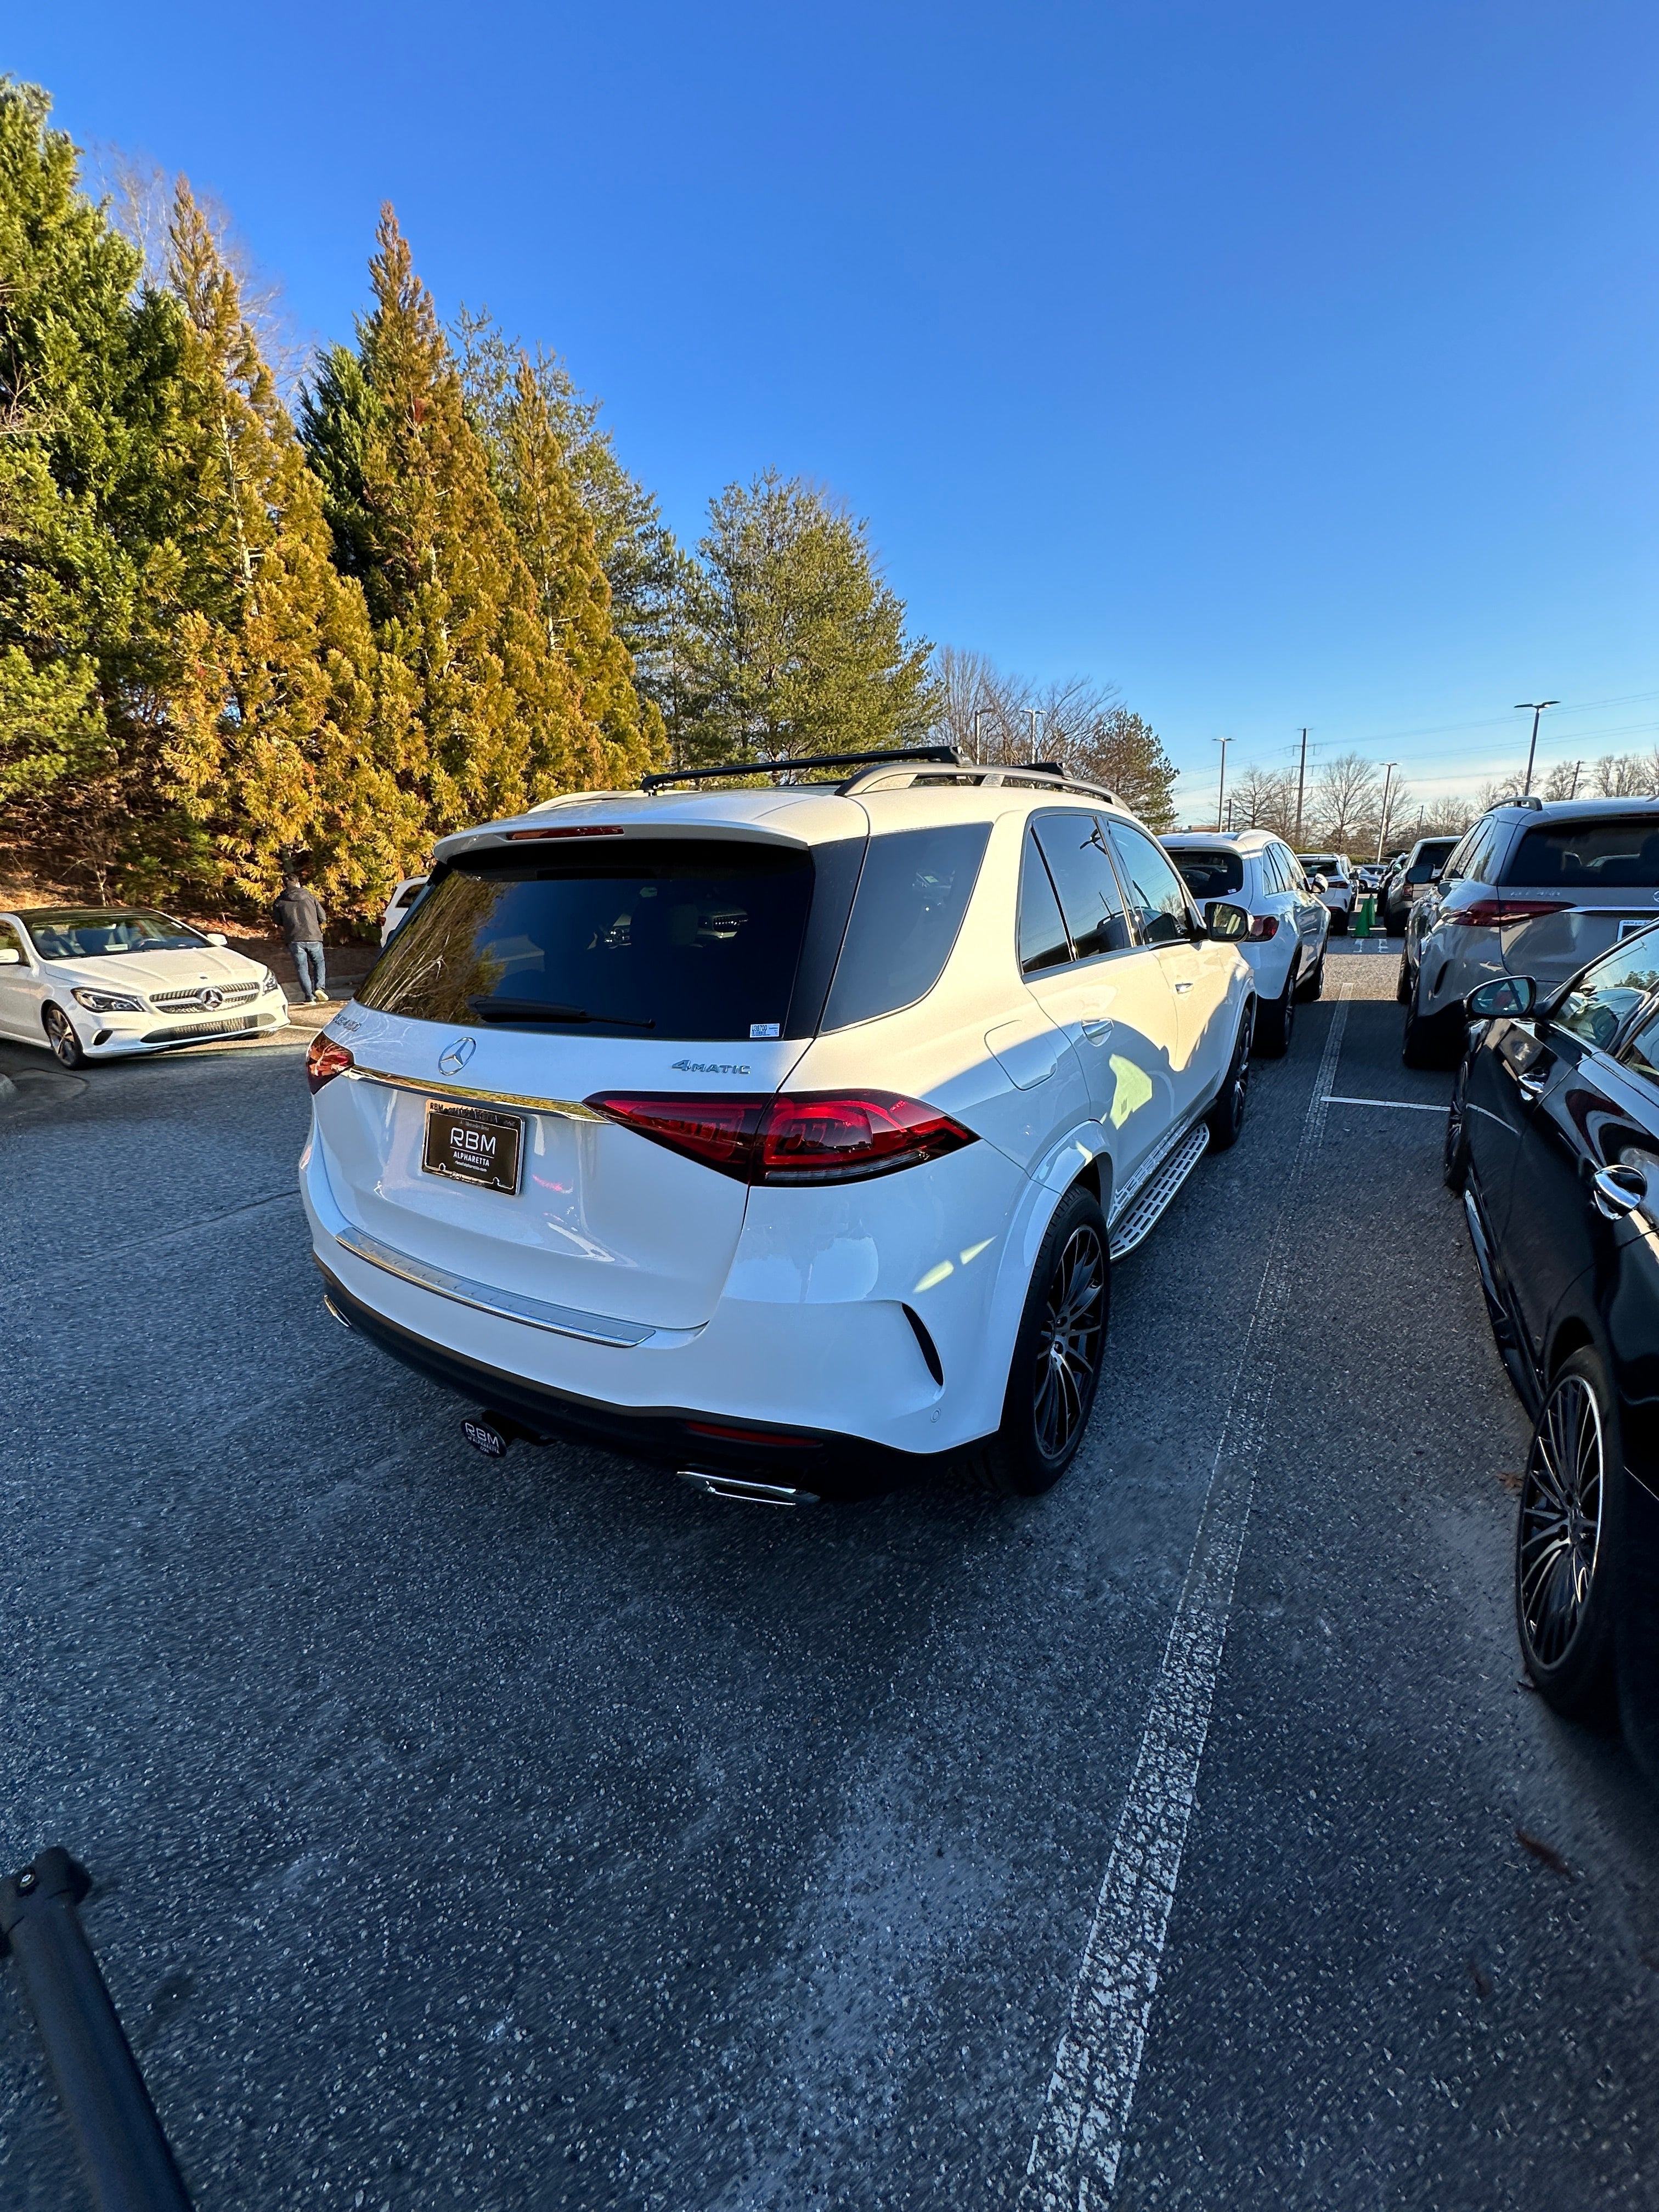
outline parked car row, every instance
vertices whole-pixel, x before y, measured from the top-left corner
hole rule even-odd
[[[1250,922],[1241,948],[1254,971],[1258,1006],[1256,1048],[1274,1057],[1289,1050],[1297,1003],[1317,999],[1322,991],[1326,945],[1332,916],[1316,880],[1310,884],[1298,859],[1284,842],[1266,830],[1250,830],[1231,836],[1187,833],[1164,838],[1163,844],[1206,916],[1218,902],[1229,901],[1246,911]]]

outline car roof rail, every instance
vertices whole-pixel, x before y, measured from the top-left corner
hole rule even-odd
[[[854,768],[866,770],[879,766],[911,764],[957,765],[961,757],[954,744],[938,744],[905,749],[788,757],[769,760],[739,761],[645,774],[641,777],[639,789],[648,793],[677,784],[732,777],[745,777],[797,771]],[[830,787],[845,789],[845,783]]]
[[[1127,807],[1121,795],[1105,786],[1069,775],[1055,763],[990,766],[960,763],[937,768],[924,766],[906,779],[901,768],[873,766],[859,773],[837,787],[845,794],[887,784],[900,788],[904,781],[931,785],[952,781],[981,787],[1019,787],[1067,792],[1098,799],[1115,806]]]

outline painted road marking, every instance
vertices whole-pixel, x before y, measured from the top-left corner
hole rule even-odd
[[[1408,1102],[1344,1096],[1328,1093],[1325,1103],[1382,1108],[1401,1110],[1412,1110],[1443,1115],[1446,1110],[1445,1106]]]
[[[1306,1242],[1297,1234],[1299,1186],[1322,1137],[1329,1084],[1336,1070],[1350,999],[1346,983],[1335,1010],[1269,1250],[1218,1443],[1193,1554],[1152,1694],[1140,1748],[1082,1959],[1019,2200],[1020,2212],[1103,2212],[1114,2191],[1148,2027],[1230,1615],[1235,1575],[1248,1522],[1276,1364],[1279,1328],[1294,1257]]]

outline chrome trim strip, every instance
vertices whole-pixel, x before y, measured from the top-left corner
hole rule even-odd
[[[658,1333],[652,1326],[629,1322],[568,1309],[483,1284],[403,1253],[354,1225],[347,1224],[333,1231],[337,1242],[356,1256],[396,1277],[477,1310],[534,1326],[558,1334],[619,1348],[634,1348]]]
[[[358,1064],[343,1072],[349,1079],[365,1080],[434,1097],[449,1098],[477,1105],[514,1108],[562,1115],[577,1121],[599,1122],[605,1118],[580,1101],[554,1099],[472,1088],[391,1073]]]

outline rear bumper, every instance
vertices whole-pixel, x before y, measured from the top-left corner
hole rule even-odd
[[[743,1422],[719,1413],[680,1407],[625,1407],[595,1400],[500,1369],[415,1333],[363,1303],[318,1258],[330,1309],[343,1324],[414,1371],[447,1388],[471,1405],[500,1416],[536,1441],[562,1439],[593,1444],[653,1462],[787,1485],[821,1497],[863,1498],[941,1471],[954,1455],[909,1453],[848,1435],[775,1423]]]

